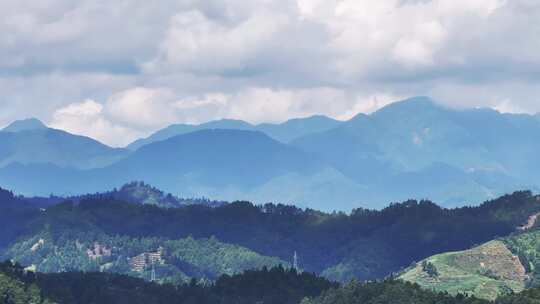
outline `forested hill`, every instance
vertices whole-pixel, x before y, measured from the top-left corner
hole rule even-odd
[[[5,304],[70,304],[74,303],[81,304],[172,304],[251,304],[256,303],[279,304],[296,304],[306,297],[317,297],[325,290],[339,286],[327,280],[308,273],[301,273],[281,267],[251,271],[231,276],[222,276],[213,283],[204,283],[193,280],[186,284],[175,285],[150,283],[143,280],[121,275],[106,273],[86,273],[74,272],[55,274],[44,274],[25,271],[22,267],[8,263],[0,263],[0,303]]]
[[[225,201],[212,200],[207,198],[181,198],[171,194],[172,193],[166,193],[155,187],[140,181],[135,181],[126,184],[117,189],[116,188],[110,191],[101,193],[81,195],[77,196],[69,197],[66,199],[61,199],[61,201],[70,200],[77,202],[85,200],[108,198],[135,204],[152,205],[164,208],[172,208],[198,204],[213,207],[226,204]]]
[[[195,205],[166,209],[150,205],[137,205],[116,200],[95,198],[83,200],[78,204],[67,202],[49,208],[45,211],[20,216],[17,209],[2,213],[2,217],[20,219],[16,222],[6,222],[18,227],[12,234],[2,237],[3,243],[12,249],[44,232],[53,231],[60,235],[59,239],[75,242],[79,232],[95,231],[96,240],[102,235],[110,237],[123,237],[131,239],[180,241],[190,237],[196,240],[207,240],[213,238],[219,243],[240,246],[263,257],[274,257],[290,263],[294,252],[298,253],[300,267],[305,270],[318,273],[335,280],[346,281],[353,278],[364,279],[379,279],[408,266],[413,262],[438,253],[465,249],[501,236],[510,235],[519,226],[527,222],[528,217],[540,211],[539,198],[524,190],[477,206],[454,209],[444,209],[428,201],[409,201],[392,205],[380,211],[358,209],[348,215],[343,213],[324,213],[308,209],[304,210],[290,206],[269,204],[256,206],[248,202],[236,202],[217,207]],[[89,239],[85,245],[94,243]],[[158,246],[148,248],[155,251]]]
[[[146,205],[144,204],[153,205],[164,208],[172,208],[197,204],[211,206],[218,206],[226,204],[226,201],[213,200],[205,197],[197,198],[182,198],[163,191],[153,186],[141,181],[135,181],[124,184],[120,187],[105,192],[91,193],[73,196],[58,196],[52,195],[45,197],[33,197],[17,196],[11,191],[0,188],[0,202],[5,208],[9,203],[14,207],[18,207],[27,206],[44,208],[66,201],[72,201],[77,203],[83,200],[96,199],[112,199],[137,204]]]
[[[419,285],[398,281],[389,280],[381,282],[374,282],[363,284],[358,282],[354,282],[337,289],[331,289],[324,292],[322,296],[314,299],[304,299],[300,304],[397,304],[461,304],[537,304],[540,297],[540,289],[536,288],[525,291],[518,294],[510,294],[502,297],[493,302],[472,297],[461,294],[454,296],[449,295],[448,293],[436,292],[421,289]]]
[[[223,276],[212,284],[201,284],[194,281],[178,286],[150,283],[142,280],[114,274],[102,273],[76,273],[46,274],[26,272],[20,267],[9,263],[1,263],[0,268],[0,303],[27,304],[50,304],[54,303],[101,304],[162,304],[251,304],[255,303],[280,304],[425,304],[536,304],[540,295],[540,289],[533,289],[503,297],[494,302],[468,297],[462,295],[452,296],[446,293],[439,293],[421,289],[418,285],[390,280],[367,283],[354,282],[341,286],[311,274],[287,270],[280,267],[247,272],[232,276]]]

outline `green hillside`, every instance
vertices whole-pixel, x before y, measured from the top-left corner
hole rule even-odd
[[[54,303],[42,298],[40,290],[36,285],[32,285],[26,284],[15,278],[13,278],[4,273],[0,273],[0,303],[20,304],[35,303],[50,304]]]
[[[170,193],[166,193],[157,188],[145,183],[141,181],[135,181],[133,182],[127,183],[120,187],[107,192],[69,197],[66,199],[78,202],[82,200],[94,199],[104,197],[136,204],[147,205],[154,205],[161,208],[176,208],[188,205],[196,205],[219,206],[227,203],[224,201],[211,200],[207,198],[180,198]],[[61,198],[59,202],[66,200]]]
[[[530,285],[533,286],[540,286],[540,230],[534,230],[514,236],[505,240],[507,245],[511,251],[518,255],[529,275]]]
[[[156,268],[158,278],[183,279],[187,277],[210,278],[223,273],[256,267],[275,261],[292,261],[293,252],[297,252],[300,267],[306,271],[318,273],[332,280],[346,282],[352,279],[367,280],[381,279],[427,257],[444,252],[463,250],[499,237],[510,235],[532,215],[540,211],[537,197],[528,192],[517,192],[475,207],[444,209],[429,201],[410,201],[392,205],[380,211],[359,209],[348,215],[341,213],[329,214],[312,210],[304,210],[290,206],[270,204],[259,206],[246,202],[236,202],[215,207],[199,204],[167,209],[150,204],[138,204],[123,202],[99,194],[76,202],[66,202],[40,209],[32,207],[22,208],[24,200],[15,198],[11,192],[5,192],[4,198],[0,198],[0,221],[4,226],[0,236],[0,258],[15,259],[25,266],[33,265],[41,271],[56,272],[66,268],[76,270],[100,270],[127,273],[126,261],[141,254],[157,252],[161,245],[172,260],[166,263],[177,268]],[[86,251],[104,247],[113,255],[98,265],[90,263]],[[44,242],[43,250],[31,250],[41,238]],[[191,253],[183,251],[172,256],[177,248],[193,248]],[[239,264],[230,263],[226,260],[236,255]],[[151,273],[147,271],[137,276],[148,278]],[[215,248],[219,248],[223,254],[213,255]],[[186,241],[190,236],[195,240],[192,244]],[[190,254],[198,259],[190,260]],[[207,256],[215,260],[204,260]]]
[[[392,280],[387,280],[380,282],[375,282],[361,283],[354,281],[339,288],[333,288],[324,292],[320,297],[304,299],[300,304],[408,304],[538,304],[540,297],[540,288],[535,288],[529,289],[520,293],[503,296],[494,301],[489,301],[472,297],[468,297],[461,294],[453,296],[445,292],[435,292],[423,289],[418,285],[407,282]]]
[[[287,263],[276,258],[262,256],[248,249],[239,246],[221,243],[216,238],[202,239],[195,239],[188,237],[183,239],[173,240],[162,238],[135,238],[124,236],[110,236],[96,232],[80,233],[73,231],[64,231],[60,233],[52,231],[44,231],[31,237],[21,240],[10,247],[4,255],[3,259],[9,259],[22,265],[26,265],[29,270],[47,273],[72,271],[95,272],[108,272],[124,274],[148,280],[152,280],[152,271],[155,271],[155,280],[162,282],[180,283],[188,281],[192,278],[210,280],[214,280],[223,275],[232,275],[246,270],[281,265],[287,266]]]
[[[412,267],[399,277],[404,280],[416,283],[423,287],[433,289],[437,291],[447,291],[452,294],[465,293],[486,299],[495,299],[498,295],[522,291],[525,287],[528,276],[518,257],[514,255],[502,241],[492,241],[469,250],[439,254],[426,259]]]
[[[439,254],[428,258],[414,265],[401,274],[400,278],[406,281],[417,283],[423,287],[440,291],[447,291],[453,294],[466,293],[481,298],[492,300],[501,295],[523,291],[527,287],[539,285],[540,249],[540,231],[533,230],[502,239],[489,242],[469,250]]]

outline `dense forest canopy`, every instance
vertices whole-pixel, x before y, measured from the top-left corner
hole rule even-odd
[[[0,216],[6,220],[7,231],[1,234],[0,245],[4,246],[4,257],[24,260],[24,254],[9,255],[9,248],[23,248],[20,240],[29,240],[44,232],[53,233],[55,241],[65,239],[75,242],[78,234],[96,235],[94,240],[87,239],[87,244],[97,241],[100,234],[108,238],[125,237],[135,239],[161,239],[170,241],[181,240],[192,236],[195,240],[215,238],[219,243],[236,245],[266,257],[275,257],[286,263],[292,262],[293,253],[297,251],[300,267],[307,271],[319,273],[334,280],[347,281],[353,278],[362,279],[381,279],[428,256],[441,252],[465,249],[500,236],[505,236],[514,232],[518,226],[526,222],[529,216],[540,211],[539,199],[526,190],[489,201],[477,207],[466,207],[454,209],[444,209],[429,201],[410,201],[393,204],[382,210],[357,209],[350,213],[327,213],[280,204],[255,205],[249,202],[235,202],[217,207],[199,204],[172,208],[161,208],[154,205],[143,205],[120,201],[106,196],[93,195],[76,202],[67,201],[43,210],[11,208],[3,204],[4,210]]]
[[[255,303],[276,304],[458,304],[537,304],[540,297],[540,289],[534,288],[521,293],[508,295],[491,302],[460,294],[456,296],[422,289],[418,285],[390,279],[381,281],[364,283],[353,281],[347,284],[340,285],[308,273],[299,273],[294,270],[280,267],[250,271],[231,276],[223,276],[213,283],[198,282],[194,280],[183,285],[157,284],[122,275],[106,273],[88,273],[74,272],[55,274],[46,274],[27,272],[21,267],[10,262],[0,263],[0,303],[13,304],[50,304],[54,303],[101,304],[155,304],[251,304]]]
[[[225,275],[219,278],[213,283],[198,282],[194,280],[185,284],[178,285],[149,283],[143,280],[116,274],[71,272],[56,274],[46,274],[27,272],[20,266],[7,262],[0,264],[0,303],[19,304],[36,303],[70,303],[85,304],[95,303],[106,304],[111,303],[150,304],[168,303],[191,304],[248,304],[257,303],[280,304],[296,304],[306,297],[315,297],[320,295],[322,291],[332,288],[338,288],[337,284],[309,273],[299,273],[292,269],[287,269],[280,267],[250,271],[231,276]]]

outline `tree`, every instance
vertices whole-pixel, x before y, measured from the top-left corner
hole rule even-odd
[[[422,262],[422,270],[430,276],[430,277],[435,278],[439,276],[439,274],[434,264],[428,261],[423,260],[425,261]]]

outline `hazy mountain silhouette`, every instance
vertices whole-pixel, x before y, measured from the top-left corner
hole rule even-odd
[[[2,130],[2,131],[9,132],[16,132],[32,130],[42,130],[47,128],[48,127],[39,120],[34,118],[29,118],[31,119],[27,119],[15,121],[3,129]]]
[[[370,115],[359,115],[337,128],[324,132],[308,135],[293,142],[295,146],[322,156],[331,161],[344,170],[350,170],[350,165],[363,163],[367,159],[380,163],[396,171],[408,171],[423,168],[435,162],[442,162],[464,170],[479,170],[486,169],[504,172],[519,178],[526,167],[530,167],[533,156],[540,146],[540,123],[533,116],[523,115],[502,114],[493,110],[481,109],[459,111],[445,108],[424,97],[420,97],[394,103]],[[348,155],[347,164],[343,164],[343,153]],[[532,161],[537,165],[539,161]],[[354,176],[354,172],[349,173]]]
[[[493,195],[501,193],[509,188],[530,185],[538,185],[540,181],[540,172],[531,168],[540,168],[540,160],[534,156],[540,147],[540,124],[533,116],[504,114],[489,109],[455,110],[446,108],[425,97],[418,97],[389,105],[370,115],[360,114],[337,128],[324,132],[308,135],[293,142],[294,146],[314,154],[329,162],[347,176],[363,184],[377,184],[380,188],[390,192],[402,188],[412,197],[433,189],[432,187],[445,188],[449,195],[453,191],[459,197],[480,198],[476,195],[470,195],[471,191],[478,194]],[[504,184],[506,189],[491,187],[496,184]],[[477,183],[476,189],[463,190],[470,187]],[[492,176],[488,186],[486,175]],[[408,187],[401,187],[403,181]],[[448,197],[451,202],[456,200]]]
[[[309,134],[316,133],[332,129],[343,123],[342,121],[335,120],[326,116],[320,115],[311,116],[311,117],[292,119],[280,124],[272,124],[266,123],[257,125],[256,129],[265,133],[271,137],[281,142],[288,143],[293,140]]]
[[[217,129],[228,129],[261,131],[276,140],[285,143],[308,134],[328,130],[339,125],[341,122],[325,116],[318,115],[305,118],[292,119],[280,124],[275,124],[267,123],[255,125],[239,120],[225,119],[209,122],[197,125],[183,124],[174,124],[156,132],[147,138],[137,140],[126,147],[131,150],[135,150],[145,145],[150,143],[167,139],[176,136],[200,130]]]
[[[175,125],[161,131],[140,144],[140,148],[128,154],[123,150],[113,150],[87,138],[79,138],[61,131],[48,129],[0,133],[0,155],[4,165],[12,164],[0,170],[0,184],[24,194],[76,194],[107,190],[134,180],[142,180],[181,197],[207,197],[220,200],[248,199],[261,203],[269,201],[291,203],[327,210],[337,209],[346,210],[356,207],[383,207],[387,202],[415,198],[430,198],[446,206],[455,206],[479,202],[518,189],[540,189],[540,159],[536,156],[540,148],[540,121],[533,115],[503,114],[489,109],[457,110],[446,108],[425,97],[417,97],[389,105],[370,115],[360,114],[345,122],[334,121],[325,117],[314,117],[289,121],[283,124],[253,126],[241,121],[223,120],[197,126]],[[109,153],[121,159],[101,169],[80,170],[82,163],[94,168],[97,159]],[[11,145],[24,148],[15,154]],[[58,138],[62,138],[71,143],[64,143]],[[227,129],[215,129],[221,125]],[[308,135],[293,139],[300,134]],[[290,144],[282,143],[292,139]]]
[[[244,121],[227,119],[221,119],[223,120],[212,121],[198,125],[186,124],[174,124],[167,127],[156,132],[147,138],[139,139],[130,144],[127,148],[131,150],[136,150],[143,146],[151,143],[168,139],[175,136],[189,133],[201,130],[221,129],[254,130],[254,126]]]
[[[95,140],[88,137],[74,135],[64,131],[48,128],[38,120],[34,119],[17,121],[0,131],[0,168],[12,163],[31,164],[45,164],[49,163],[62,167],[69,167],[85,169],[90,168],[103,167],[111,164],[122,158],[128,154],[128,150],[122,149],[115,149],[102,144]]]
[[[144,146],[122,160],[106,168],[90,170],[79,170],[46,164],[27,165],[13,164],[0,171],[0,183],[25,195],[46,195],[52,193],[66,195],[104,191],[133,180],[141,180],[148,181],[159,188],[186,197],[209,197],[213,199],[233,200],[254,198],[262,202],[272,201],[277,198],[305,206],[317,206],[324,210],[346,209],[349,201],[357,201],[358,188],[360,187],[326,164],[298,149],[279,142],[258,131],[212,129],[198,131],[174,137]],[[313,196],[316,191],[323,191],[322,195]]]
[[[225,187],[229,185],[236,185],[247,187],[259,185],[271,178],[291,172],[309,173],[321,166],[317,161],[300,150],[275,141],[263,133],[254,131],[210,129],[198,131],[174,137],[142,147],[125,159],[108,168],[108,170],[125,172],[137,178],[133,180],[159,180],[159,184],[168,183],[175,183],[185,179],[196,183],[210,186]]]

